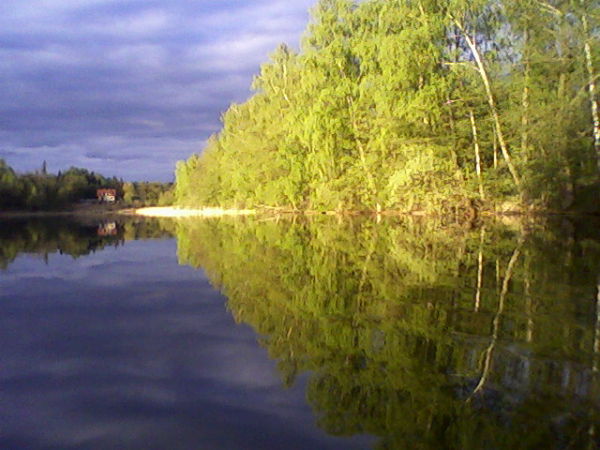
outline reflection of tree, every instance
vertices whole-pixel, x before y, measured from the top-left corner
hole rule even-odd
[[[520,232],[495,224],[486,225],[486,233],[457,227],[439,228],[428,222],[344,221],[336,223],[325,218],[312,221],[217,220],[180,222],[178,228],[180,262],[203,268],[211,279],[229,298],[228,306],[236,320],[251,324],[262,337],[262,343],[277,362],[285,384],[292,384],[299,372],[312,372],[307,395],[324,430],[341,435],[368,433],[381,436],[381,448],[422,447],[486,448],[547,446],[549,441],[562,445],[582,445],[590,439],[588,430],[598,420],[592,369],[596,319],[596,279],[600,263],[600,246],[597,239],[562,240],[562,232],[549,227]],[[578,255],[565,267],[566,253]],[[495,281],[497,260],[500,285]],[[473,307],[474,296],[478,299],[478,308]]]
[[[4,269],[21,253],[37,254],[46,256],[53,253],[67,254],[76,257],[87,255],[108,246],[117,246],[122,244],[125,240],[146,237],[163,237],[169,234],[161,223],[153,221],[114,223],[114,231],[109,234],[99,232],[99,225],[104,225],[93,221],[87,223],[61,218],[45,218],[11,219],[3,220],[0,226],[0,269]]]
[[[509,285],[513,273],[514,267],[520,255],[521,241],[513,253],[507,267],[498,304],[498,309],[493,321],[493,330],[491,342],[485,352],[482,375],[478,383],[473,392],[473,396],[482,390],[490,374],[493,352],[498,340],[499,334],[501,316],[504,310],[505,301],[508,293]],[[480,275],[478,271],[478,284],[479,282]]]

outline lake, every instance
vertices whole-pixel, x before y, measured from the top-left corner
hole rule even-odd
[[[0,220],[0,448],[312,449],[479,448],[595,448],[600,442],[600,222],[591,218],[557,218],[542,220],[493,219],[469,224],[406,218],[267,217],[165,221],[69,219],[62,217]]]

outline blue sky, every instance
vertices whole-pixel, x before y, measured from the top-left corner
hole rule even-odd
[[[308,21],[308,11],[317,0],[1,0],[0,5],[0,156],[19,172],[39,168],[45,159],[51,172],[74,166],[82,167],[131,180],[172,180],[175,162],[201,151],[207,138],[220,128],[220,116],[232,102],[241,102],[250,95],[249,88],[252,78],[278,44],[285,42],[296,48]]]

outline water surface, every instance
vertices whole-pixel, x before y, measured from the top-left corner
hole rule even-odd
[[[600,427],[598,388],[600,353],[598,278],[600,271],[600,240],[597,224],[590,220],[547,223],[493,222],[468,226],[401,219],[371,220],[237,218],[159,222],[100,223],[59,220],[13,220],[0,222],[0,447],[9,448],[453,448],[577,448],[597,446]]]

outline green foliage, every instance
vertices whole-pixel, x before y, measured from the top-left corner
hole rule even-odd
[[[254,80],[255,95],[242,105],[232,105],[224,115],[222,132],[212,137],[203,153],[177,165],[176,203],[187,206],[276,207],[300,210],[373,210],[377,208],[439,211],[476,200],[490,209],[515,198],[538,208],[566,208],[577,201],[577,193],[595,186],[599,176],[593,145],[584,42],[590,44],[592,57],[598,58],[598,15],[578,2],[552,2],[541,8],[539,2],[507,0],[431,0],[415,2],[396,0],[322,0],[316,5],[299,54],[282,44]],[[480,145],[482,180],[476,177],[474,143]],[[584,18],[588,35],[581,32]]]
[[[123,197],[123,201],[125,205],[137,207],[146,206],[168,206],[174,204],[174,187],[172,183],[148,182],[126,182],[122,184]]]

